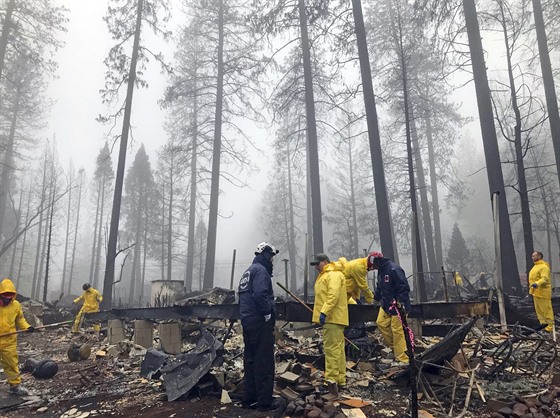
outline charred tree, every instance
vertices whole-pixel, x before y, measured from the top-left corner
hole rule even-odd
[[[45,275],[43,288],[42,301],[45,304],[47,301],[47,297],[49,281],[49,272],[51,252],[52,239],[53,231],[53,220],[55,211],[56,193],[56,187],[53,183],[53,188],[51,193],[50,212],[49,216],[47,246],[46,256],[45,271]]]
[[[303,62],[304,81],[305,91],[306,125],[310,169],[309,170],[311,193],[312,223],[313,227],[312,234],[313,248],[314,254],[323,253],[323,241],[322,218],[319,165],[317,131],[313,85],[313,79],[311,61],[311,52],[309,40],[307,21],[307,15],[304,0],[298,0],[298,9],[300,25],[300,32]]]
[[[514,115],[513,139],[508,133],[508,127],[503,126],[506,122],[502,123],[498,120],[503,136],[509,141],[513,143],[515,154],[515,164],[518,184],[515,189],[519,196],[520,202],[525,254],[525,272],[527,275],[534,265],[531,255],[534,249],[532,225],[529,201],[529,197],[524,159],[529,145],[529,141],[524,145],[522,137],[523,122],[519,103],[518,102],[518,90],[516,83],[512,58],[515,42],[521,33],[520,30],[513,34],[513,38],[510,43],[510,36],[503,0],[498,0],[499,10],[500,16],[499,21],[502,27],[505,45],[511,107]]]
[[[20,283],[22,274],[22,270],[27,238],[27,228],[23,234],[23,238],[19,258],[19,264],[17,272],[16,285],[16,289],[20,288]],[[27,225],[30,217],[31,204],[31,200],[32,192],[31,194],[31,187],[28,193],[26,213],[25,220],[25,225]]]
[[[443,266],[443,249],[441,231],[440,213],[439,204],[439,198],[437,181],[436,164],[435,165],[436,156],[434,150],[432,126],[432,119],[428,110],[425,114],[426,137],[428,152],[428,156],[430,176],[430,188],[432,200],[432,209],[434,228],[434,236],[435,256],[437,271]]]
[[[67,264],[69,243],[71,232],[71,219],[72,197],[72,193],[74,178],[74,169],[72,164],[70,164],[69,171],[69,186],[67,206],[66,220],[65,239],[64,251],[63,262],[63,272],[61,286],[61,293],[63,293],[66,282],[66,270]]]
[[[74,231],[73,245],[68,283],[68,287],[67,294],[71,294],[72,290],[72,285],[74,269],[76,252],[79,226],[82,193],[84,178],[84,170],[83,168],[78,171],[80,181],[78,191],[78,199],[76,211],[76,219]],[[62,290],[64,291],[64,287]]]
[[[436,263],[435,250],[434,245],[431,212],[428,199],[427,186],[424,172],[424,168],[415,117],[412,103],[410,103],[410,109],[409,113],[410,117],[411,135],[413,146],[413,151],[416,170],[416,174],[418,181],[418,189],[420,197],[422,224],[422,228],[418,228],[424,232],[420,235],[424,237],[425,246],[424,246],[427,257],[428,265],[427,263],[428,270],[432,275],[440,271]]]
[[[370,149],[372,164],[378,222],[381,247],[383,254],[398,263],[398,255],[391,225],[391,217],[387,194],[380,135],[379,131],[377,111],[373,86],[367,41],[361,3],[361,0],[352,0],[352,4],[362,83]]]
[[[415,260],[418,277],[419,290],[418,288],[420,302],[427,301],[427,296],[423,272],[424,272],[421,240],[419,224],[419,219],[414,172],[413,149],[411,131],[409,94],[407,69],[407,65],[404,49],[401,19],[397,19],[397,40],[399,43],[401,75],[403,94],[403,108],[405,119],[405,126],[409,183],[409,192],[413,219],[415,248],[416,259]]]
[[[37,299],[37,295],[35,290],[37,287],[37,282],[40,281],[39,276],[39,267],[41,250],[43,222],[44,208],[47,190],[47,183],[48,161],[48,147],[45,150],[45,157],[43,163],[43,173],[39,211],[40,213],[38,225],[37,240],[35,255],[34,270],[32,283],[31,290],[31,298]]]
[[[540,59],[541,69],[546,100],[547,105],[549,122],[556,163],[556,168],[559,184],[560,182],[560,117],[558,108],[558,104],[548,47],[542,8],[541,0],[532,0],[536,34]]]
[[[214,280],[218,211],[219,189],[222,135],[223,98],[224,90],[224,0],[218,0],[218,42],[217,61],[216,100],[212,162],[212,168],[210,198],[208,231],[205,267],[203,289],[211,289],[214,285]]]
[[[516,260],[508,208],[505,193],[504,180],[493,115],[492,103],[478,21],[476,8],[474,0],[462,0],[467,30],[471,60],[473,71],[480,123],[484,148],[490,193],[499,192],[500,229],[501,263],[503,278],[503,284],[505,292],[511,294],[521,295],[521,286],[517,264],[511,260]]]
[[[127,86],[127,90],[124,108],[124,114],[120,142],[119,153],[116,177],[110,226],[107,250],[106,266],[104,278],[103,295],[102,308],[107,309],[112,307],[112,294],[115,271],[115,261],[117,254],[117,245],[121,203],[129,133],[134,89],[137,78],[137,73],[136,69],[139,55],[140,38],[142,23],[142,16],[144,7],[144,0],[138,0],[136,5],[135,22],[133,37],[133,43],[128,75],[125,79]],[[119,33],[119,28],[114,29]]]

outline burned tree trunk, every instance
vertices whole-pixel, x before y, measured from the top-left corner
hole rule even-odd
[[[224,74],[224,8],[223,0],[219,0],[218,25],[218,59],[217,80],[216,101],[213,150],[209,216],[208,232],[203,289],[211,289],[214,285],[214,277],[217,229],[218,213],[219,187],[220,173],[222,123],[223,112]]]
[[[307,22],[307,15],[304,0],[298,0],[298,6],[300,26],[300,32],[302,48],[303,65],[305,92],[306,117],[308,149],[309,157],[309,177],[311,188],[311,193],[313,249],[314,254],[323,253],[323,247],[322,214],[321,204],[320,183],[317,131],[316,121],[312,74],[310,45],[309,41]]]
[[[424,167],[421,153],[420,146],[414,113],[412,104],[410,104],[410,115],[411,133],[416,170],[421,207],[422,221],[423,228],[418,228],[423,231],[422,236],[424,236],[425,247],[428,262],[427,266],[429,271],[433,274],[440,271],[439,270],[436,264],[432,225],[431,220],[430,211],[427,192],[427,188],[424,171]]]
[[[4,17],[2,28],[2,32],[0,38],[0,79],[1,79],[4,67],[5,57],[6,52],[8,43],[8,39],[12,24],[12,16],[15,6],[15,0],[9,0],[8,5],[7,3],[6,13]]]
[[[28,228],[26,228],[24,232],[23,237],[22,244],[20,252],[18,270],[16,282],[16,289],[20,288],[20,282],[22,271],[23,261],[25,252],[27,235]],[[25,225],[27,225],[29,220],[30,212],[31,199],[32,193],[30,188],[27,201],[26,216]]]
[[[99,216],[100,208],[100,204],[101,197],[100,195],[102,187],[102,181],[100,177],[99,181],[95,218],[93,236],[93,241],[91,253],[91,260],[90,267],[89,278],[88,282],[92,284],[94,275],[97,250],[97,246],[98,228],[101,228],[101,224]]]
[[[290,151],[289,144],[289,140],[286,141],[287,147],[286,153],[287,157],[287,164],[288,186],[288,221],[289,228],[288,235],[288,249],[290,264],[290,287],[293,292],[297,292],[296,258],[296,252],[297,250],[295,242],[295,229],[293,193],[292,180]]]
[[[546,34],[542,10],[541,0],[532,0],[536,34],[537,34],[537,39],[545,94],[548,112],[548,116],[556,163],[556,168],[559,184],[560,182],[560,118],[557,98],[547,42]]]
[[[522,225],[524,241],[525,265],[525,272],[528,278],[529,272],[533,266],[533,263],[531,255],[534,249],[531,217],[529,203],[529,197],[524,162],[524,153],[522,139],[522,120],[517,98],[517,90],[513,71],[512,58],[512,52],[510,49],[509,38],[504,10],[502,1],[500,3],[501,21],[504,37],[506,52],[507,68],[509,81],[511,104],[515,117],[514,136],[513,140],[515,152],[515,161],[517,174],[518,186],[517,191],[519,195],[521,207]]]
[[[3,226],[8,196],[9,194],[9,187],[12,176],[13,168],[13,160],[15,136],[21,97],[21,92],[20,88],[16,86],[16,94],[12,117],[8,136],[8,140],[5,146],[1,176],[0,177],[0,237],[2,237],[4,229]]]
[[[22,208],[23,196],[23,180],[21,181],[18,206],[17,213],[15,234],[18,235],[19,229],[21,225]],[[13,279],[14,270],[15,266],[15,262],[17,251],[17,245],[19,238],[14,241],[11,257],[9,272],[8,277]]]
[[[107,252],[107,259],[104,279],[102,309],[110,308],[112,304],[112,294],[115,270],[115,261],[117,254],[117,244],[120,214],[126,157],[131,115],[133,95],[136,77],[136,68],[138,57],[141,27],[143,6],[143,0],[138,0],[136,18],[132,55],[130,63],[130,68],[127,80],[127,93],[125,103],[125,109],[121,136],[113,202]]]
[[[100,192],[101,194],[101,200],[98,227],[97,234],[98,232],[96,253],[95,260],[95,265],[93,279],[93,287],[97,289],[99,282],[100,265],[101,259],[101,254],[103,235],[103,223],[105,200],[105,192],[106,176],[106,172],[104,169],[101,179],[101,183],[102,187]]]
[[[441,226],[439,208],[439,201],[436,170],[435,159],[435,155],[433,143],[433,134],[430,114],[427,111],[425,116],[426,130],[426,135],[428,151],[428,155],[430,175],[430,185],[432,200],[432,207],[434,227],[434,240],[435,252],[436,266],[438,270],[443,266],[443,249],[441,231]]]
[[[79,226],[80,211],[81,207],[81,202],[83,183],[83,176],[84,170],[80,169],[79,173],[80,177],[80,184],[78,192],[78,199],[76,219],[74,234],[73,248],[72,252],[71,263],[68,281],[68,294],[72,293],[72,282],[74,270],[75,258],[77,243],[77,237]]]
[[[42,300],[44,304],[47,302],[47,298],[49,278],[50,257],[51,251],[52,238],[53,230],[53,220],[55,207],[56,197],[56,188],[53,184],[53,190],[51,194],[50,212],[48,230],[48,235],[46,256],[45,275],[43,291]]]
[[[46,150],[43,168],[43,173],[41,197],[39,209],[40,213],[38,225],[37,240],[35,256],[34,269],[31,291],[31,298],[36,299],[37,297],[35,289],[37,288],[37,282],[40,281],[38,272],[39,268],[41,249],[42,237],[43,217],[46,194],[47,171],[48,169],[48,150]]]
[[[352,214],[351,237],[352,237],[351,241],[352,255],[354,257],[359,257],[359,237],[357,221],[357,217],[355,185],[354,176],[353,155],[352,142],[349,134],[348,139],[349,170],[350,190],[350,202]]]
[[[169,201],[168,216],[167,239],[167,280],[172,280],[172,262],[173,258],[172,253],[172,247],[173,225],[173,208],[174,188],[173,181],[174,159],[174,155],[175,151],[173,148],[171,151],[171,159],[170,180]],[[146,212],[146,218],[149,216]],[[147,204],[146,207],[147,210]]]
[[[504,289],[506,293],[522,295],[517,264],[511,261],[516,259],[505,191],[503,175],[493,115],[492,105],[478,21],[476,8],[474,0],[463,0],[464,11],[476,92],[479,116],[482,134],[490,193],[499,193],[500,228],[501,262]]]
[[[391,219],[386,186],[385,175],[375,98],[373,88],[368,48],[361,4],[361,0],[352,0],[353,12],[358,51],[360,66],[369,140],[372,165],[376,204],[379,228],[380,242],[382,251],[385,256],[397,262],[398,260],[397,248],[395,242],[391,225]]]
[[[195,236],[196,208],[197,182],[197,163],[198,141],[198,96],[195,92],[193,99],[192,146],[191,167],[189,210],[188,241],[185,280],[185,285],[187,292],[191,292],[192,290],[194,265],[195,245],[196,247]],[[194,91],[197,92],[196,73],[195,74],[195,80]]]

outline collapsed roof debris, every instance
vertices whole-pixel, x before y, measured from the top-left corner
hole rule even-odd
[[[209,372],[212,365],[217,358],[218,353],[223,350],[222,344],[214,338],[212,334],[205,329],[200,329],[201,336],[195,348],[190,352],[179,355],[170,359],[168,363],[163,366],[161,370],[168,400],[172,401],[189,392],[200,380],[204,376]]]

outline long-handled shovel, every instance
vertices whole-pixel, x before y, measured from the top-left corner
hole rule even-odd
[[[278,282],[276,282],[277,285],[289,295],[297,301],[303,306],[308,309],[313,314],[313,310],[303,301],[295,295],[288,290],[288,289]],[[353,347],[359,351],[361,351],[360,348],[353,343],[348,339],[344,336],[345,341]]]
[[[74,322],[73,320],[69,320],[69,321],[60,322],[36,327],[33,328],[36,330],[43,329],[52,328],[64,325],[70,324]],[[26,333],[29,331],[26,329],[24,330],[20,330],[0,335],[0,338],[17,334]]]

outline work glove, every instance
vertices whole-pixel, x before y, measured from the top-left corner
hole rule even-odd
[[[25,330],[29,333],[35,332],[35,328],[32,326],[29,327]]]
[[[405,312],[406,313],[408,313],[408,311],[406,308],[405,304],[402,303],[395,299],[396,305],[393,309],[394,312],[401,311],[401,310]]]
[[[271,318],[271,314],[266,314],[268,315],[264,315],[265,322],[268,322]]]
[[[538,287],[537,283],[534,283],[530,286],[534,289],[536,289]]]
[[[319,319],[319,321],[321,325],[325,325],[327,317],[327,315],[323,313],[321,313]]]

